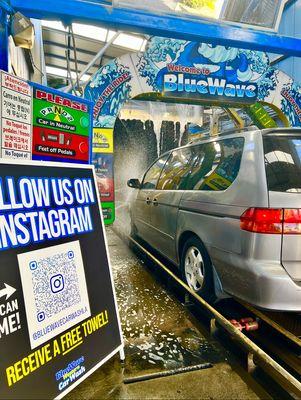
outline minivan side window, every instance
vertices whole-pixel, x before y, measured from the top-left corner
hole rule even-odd
[[[220,140],[199,145],[193,146],[193,151],[196,155],[189,179],[186,184],[186,190],[198,190],[219,191],[226,190],[235,180],[238,174],[240,167],[244,144],[244,138],[232,138]]]
[[[244,143],[244,138],[230,138],[202,144],[189,146],[172,152],[163,169],[162,173],[158,182],[157,189],[164,190],[198,190],[219,191],[227,189],[234,181],[238,174],[240,167]]]
[[[157,189],[162,190],[176,190],[181,189],[181,186],[185,185],[185,182],[190,173],[191,169],[192,157],[192,147],[187,147],[185,148],[179,149],[172,152],[163,169],[162,173],[158,182]]]
[[[169,156],[169,154],[166,155],[158,159],[149,169],[144,176],[143,182],[141,186],[141,189],[155,189],[157,185],[157,182],[161,173],[162,169],[164,166]]]

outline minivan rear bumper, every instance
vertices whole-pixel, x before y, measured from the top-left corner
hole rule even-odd
[[[261,283],[260,287],[254,294],[254,298],[259,300],[254,304],[260,307],[266,309],[280,311],[288,311],[301,312],[301,286],[297,285],[285,272],[286,276],[279,276],[261,275],[260,279]]]
[[[223,284],[223,290],[231,295],[239,298],[261,308],[278,311],[284,311],[301,312],[301,283],[294,282],[287,273],[281,264],[271,263],[261,260],[243,259],[242,257],[231,254],[231,265],[225,265],[223,261],[213,259],[212,261]],[[235,286],[233,288],[233,282],[235,282]],[[231,274],[228,273],[232,270]]]

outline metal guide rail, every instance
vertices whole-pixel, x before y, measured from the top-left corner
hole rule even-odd
[[[210,314],[211,318],[210,326],[214,328],[218,326],[222,327],[237,343],[248,351],[248,360],[253,361],[253,360],[274,378],[276,378],[278,383],[291,393],[301,397],[301,382],[291,373],[296,372],[301,375],[301,360],[296,353],[297,360],[290,361],[290,355],[285,360],[285,353],[282,349],[279,353],[276,350],[276,359],[284,359],[284,364],[290,367],[286,369],[266,352],[271,350],[265,343],[271,341],[269,336],[263,346],[265,350],[247,336],[233,325],[228,319],[196,293],[156,257],[132,237],[128,236],[127,239],[132,243],[152,260],[186,291],[189,295],[195,299],[200,306]],[[301,340],[291,332],[287,331],[273,320],[263,313],[244,303],[240,302],[242,306],[257,318],[263,321],[280,334],[291,342],[294,346],[298,346],[301,354]],[[252,332],[251,337],[259,337],[258,332]],[[290,374],[287,369],[292,370]],[[275,352],[272,351],[273,356]]]
[[[261,311],[257,309],[246,303],[239,301],[242,305],[252,313],[257,316],[263,321],[272,326],[276,330],[293,342],[297,345],[301,347],[301,314],[293,313],[284,313],[268,311]]]
[[[301,338],[299,337],[300,327],[300,315],[295,313],[285,313],[265,311],[261,311],[246,303],[240,300],[237,300],[250,315],[260,321],[260,330],[256,332],[250,332],[251,338],[261,347],[265,349],[284,366],[296,376],[299,380],[301,376]]]

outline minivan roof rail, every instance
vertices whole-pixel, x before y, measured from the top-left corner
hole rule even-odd
[[[248,131],[252,131],[260,129],[256,126],[254,125],[250,125],[252,126],[249,126],[241,128],[232,128],[219,133],[214,137],[223,136]],[[187,144],[191,144],[196,143],[205,139],[213,138],[213,136],[207,136],[209,137],[204,137],[193,140],[192,140]],[[205,134],[209,134],[209,131],[207,131],[203,133]]]
[[[218,136],[222,136],[231,134],[243,132],[248,131],[252,131],[260,129],[258,127],[254,125],[250,125],[242,128],[237,128],[226,130],[222,132],[218,133]]]

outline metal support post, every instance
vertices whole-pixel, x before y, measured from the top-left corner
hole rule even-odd
[[[185,292],[184,299],[184,304],[186,307],[190,307],[194,305],[194,304],[191,300],[191,298],[189,294],[190,293]]]
[[[247,367],[248,373],[253,373],[255,370],[257,366],[256,365],[254,359],[254,353],[250,352],[248,352],[247,357]]]
[[[81,72],[78,76],[78,80],[80,81],[80,80],[97,61],[103,56],[105,52],[116,39],[119,35],[122,32],[118,31],[112,37],[104,46],[104,47],[100,49],[100,50],[90,62]],[[68,92],[72,89],[72,84],[69,85],[61,89],[63,91],[67,93]]]
[[[210,335],[213,336],[217,333],[218,329],[217,325],[216,324],[216,320],[215,318],[211,318],[210,321]]]
[[[213,107],[212,110],[212,114],[210,118],[210,136],[212,136],[213,137],[218,135],[219,127],[219,110]]]
[[[233,121],[237,129],[243,129],[245,125],[244,121],[240,116],[237,111],[233,108],[226,108],[225,110]]]
[[[10,6],[9,5],[6,1],[0,0],[0,70],[8,71],[9,61],[9,52],[8,43],[9,31],[8,27],[9,15]]]

